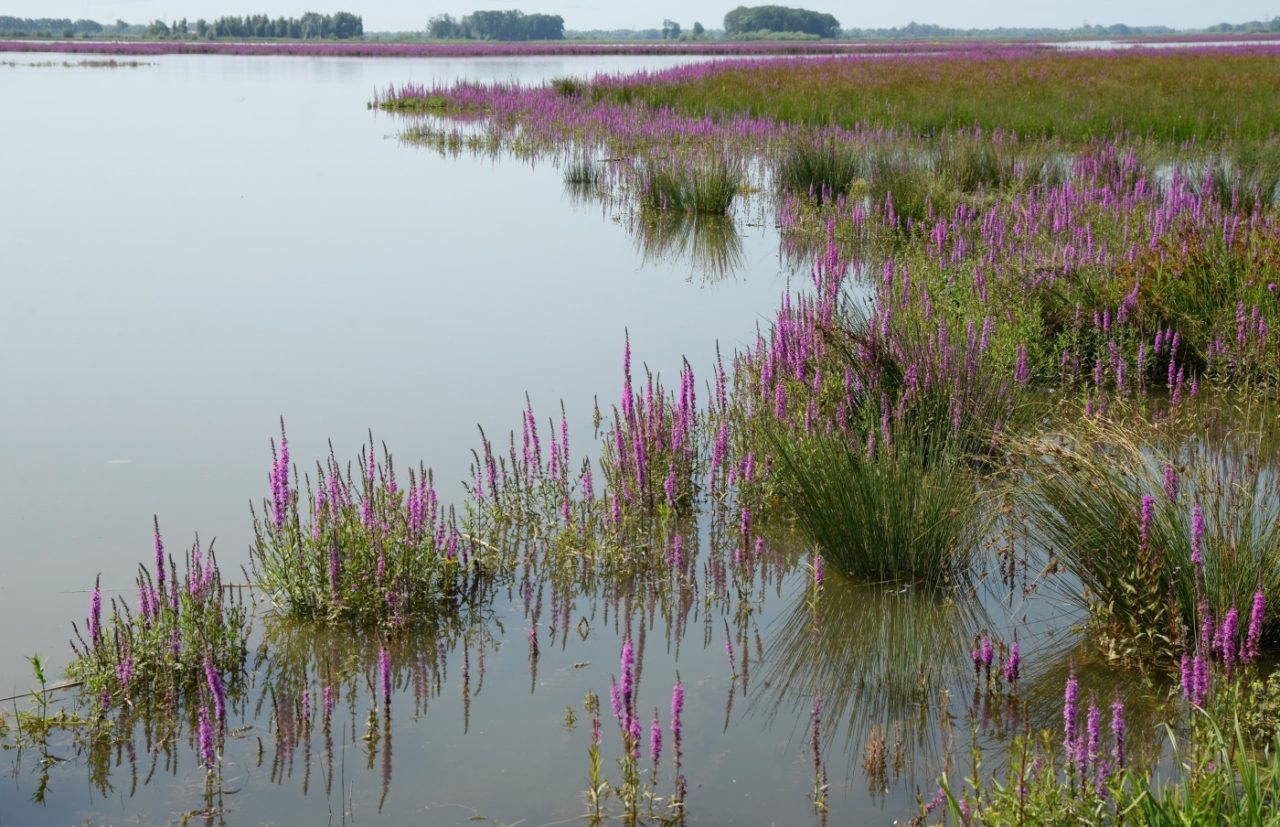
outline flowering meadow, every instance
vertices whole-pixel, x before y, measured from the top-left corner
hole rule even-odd
[[[763,783],[796,790],[795,811],[821,824],[841,815],[856,776],[885,821],[967,824],[1271,823],[1280,794],[1280,679],[1268,672],[1280,641],[1280,454],[1274,398],[1280,379],[1280,140],[1275,133],[1280,47],[1072,52],[971,43],[898,55],[807,56],[697,64],[657,73],[558,79],[545,85],[395,85],[369,103],[404,118],[402,139],[441,152],[554,163],[572,197],[605,202],[646,251],[686,250],[719,277],[741,256],[735,220],[776,226],[783,258],[798,274],[750,343],[691,358],[666,375],[648,369],[620,319],[617,385],[583,415],[526,401],[506,434],[477,433],[463,489],[446,490],[426,464],[404,465],[371,435],[357,456],[294,457],[284,423],[264,456],[265,478],[252,510],[253,546],[243,582],[230,583],[200,540],[175,559],[158,530],[129,600],[90,593],[87,619],[74,627],[74,711],[51,714],[43,674],[15,741],[48,756],[50,734],[71,732],[105,795],[113,747],[142,745],[155,767],[187,744],[205,781],[199,812],[221,816],[243,765],[341,792],[350,742],[379,781],[378,812],[395,790],[393,716],[457,704],[464,736],[501,731],[501,749],[528,749],[528,715],[472,719],[486,680],[513,683],[512,647],[532,706],[580,673],[586,696],[557,698],[577,765],[564,768],[566,816],[636,823],[714,820],[718,757],[706,731],[730,728],[735,700],[765,719],[790,721],[793,737]],[[250,758],[246,721],[265,710],[269,725]],[[594,637],[598,662],[570,655]]]

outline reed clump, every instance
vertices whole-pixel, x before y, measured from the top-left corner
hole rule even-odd
[[[1204,436],[1190,438],[1179,449],[1160,449],[1140,425],[1122,425],[1102,420],[1086,420],[1062,432],[1013,438],[1007,449],[1026,477],[1014,494],[1027,517],[1031,539],[1070,572],[1062,587],[1070,600],[1089,613],[1097,642],[1107,656],[1128,661],[1172,660],[1196,648],[1197,635],[1207,620],[1211,629],[1220,628],[1228,614],[1241,616],[1259,592],[1272,606],[1280,597],[1280,477],[1275,452],[1265,453],[1257,423],[1212,441]],[[1273,613],[1260,628],[1260,645],[1280,640],[1280,625]]]
[[[644,164],[641,173],[641,205],[647,209],[690,212],[707,215],[727,215],[743,182],[743,174],[738,167],[726,161],[701,159],[678,163],[669,159],[661,160],[651,159]]]
[[[866,177],[866,164],[860,148],[848,142],[828,138],[814,141],[796,140],[778,160],[776,178],[779,188],[785,192],[811,196],[821,201],[827,201],[849,192],[852,184],[858,179]]]
[[[774,443],[781,488],[802,532],[821,549],[825,560],[848,575],[867,582],[908,581],[938,587],[958,584],[969,574],[982,534],[982,519],[977,482],[954,440],[927,438],[918,428],[895,432],[891,441],[861,445],[829,434],[780,434]]]

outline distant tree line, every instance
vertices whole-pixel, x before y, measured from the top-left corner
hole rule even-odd
[[[70,37],[99,34],[104,31],[104,26],[92,20],[82,19],[78,20],[47,18],[21,18],[0,15],[0,35],[9,36],[21,35],[50,37],[55,36]]]
[[[826,38],[837,37],[840,33],[840,24],[833,15],[803,9],[772,5],[749,7],[739,6],[726,14],[724,20],[725,33],[730,37],[749,35],[762,32],[781,33],[797,33]]]
[[[1174,34],[1280,32],[1280,16],[1270,21],[1251,21],[1237,24],[1221,23],[1201,30],[1179,30],[1166,26],[1132,26],[1124,24],[1088,25],[1072,28],[1003,27],[980,29],[963,29],[913,22],[901,27],[870,29],[853,28],[844,30],[844,36],[856,39],[910,40],[923,39],[991,39],[1016,38],[1099,38],[1161,36]]]
[[[437,15],[428,22],[428,37],[440,39],[467,39],[509,41],[547,40],[561,40],[565,38],[564,19],[560,15],[526,14],[518,10],[499,11],[477,11],[458,19],[446,14]]]
[[[266,15],[254,15],[242,17],[230,16],[219,17],[210,23],[203,20],[196,20],[194,31],[195,36],[206,38],[234,38],[347,39],[363,37],[363,23],[361,17],[348,12],[340,12],[330,15],[308,12],[297,18],[280,17],[273,19]]]

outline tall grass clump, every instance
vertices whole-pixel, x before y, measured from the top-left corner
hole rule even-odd
[[[815,197],[822,201],[830,200],[848,192],[853,182],[865,176],[865,164],[858,146],[848,142],[828,138],[816,141],[797,140],[779,160],[776,176],[777,184],[783,191]]]
[[[982,517],[976,480],[954,440],[927,437],[921,427],[903,428],[877,445],[874,437],[864,445],[843,436],[820,433],[780,433],[773,439],[782,489],[804,534],[821,549],[824,559],[853,578],[874,582],[909,581],[936,587],[959,582],[969,570],[982,537]]]
[[[881,149],[871,154],[869,162],[870,174],[868,192],[873,204],[883,208],[890,224],[901,225],[909,221],[917,225],[933,215],[948,213],[955,194],[931,170],[927,158],[891,149]]]
[[[325,465],[317,464],[314,484],[307,478],[300,489],[296,471],[290,463],[287,439],[283,432],[270,474],[271,498],[265,502],[262,516],[254,515],[255,539],[250,555],[257,582],[290,617],[396,626],[456,606],[464,595],[470,568],[479,577],[480,559],[470,556],[471,543],[458,528],[456,518],[439,505],[429,469],[409,470],[407,484],[402,488],[389,453],[378,463],[372,439],[362,454],[357,468],[344,470],[331,452]]]
[[[1209,162],[1200,181],[1199,190],[1202,195],[1211,196],[1219,204],[1236,212],[1248,213],[1273,207],[1280,196],[1280,143],[1275,138],[1266,142],[1237,142]]]
[[[649,209],[681,211],[712,215],[724,215],[728,213],[743,181],[743,174],[739,168],[723,160],[710,160],[700,159],[681,162],[666,160],[651,160],[645,163],[642,172],[641,196],[642,206]]]
[[[1087,420],[1068,432],[1013,439],[1009,452],[1026,472],[1016,496],[1027,515],[1030,540],[1063,564],[1072,576],[1063,585],[1070,600],[1088,612],[1102,650],[1112,658],[1135,661],[1175,657],[1194,648],[1195,638],[1207,621],[1211,633],[1232,610],[1242,617],[1259,590],[1272,605],[1280,596],[1280,478],[1274,452],[1263,455],[1259,431],[1241,430],[1213,439],[1197,435],[1174,449],[1161,449],[1136,427]],[[1273,612],[1261,629],[1262,643],[1280,639],[1280,626]]]

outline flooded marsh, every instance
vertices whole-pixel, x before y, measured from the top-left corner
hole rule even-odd
[[[1263,748],[1277,735],[1280,690],[1266,684],[1278,634],[1275,407],[1280,232],[1275,141],[1252,108],[1224,126],[1202,99],[1273,71],[1273,46],[1077,54],[969,44],[924,54],[692,62],[672,56],[292,57],[157,54],[145,73],[46,73],[0,88],[0,102],[30,117],[0,147],[33,157],[71,141],[69,161],[16,171],[31,200],[0,207],[20,241],[0,253],[18,279],[0,321],[12,353],[6,385],[20,390],[6,447],[29,475],[5,490],[8,579],[0,675],[11,694],[0,727],[13,781],[0,796],[0,823],[314,823],[318,820],[455,823],[1163,823],[1174,814],[1224,812],[1239,824],[1271,814],[1280,771]],[[964,86],[978,76],[1015,85],[1028,66],[1060,86],[1133,80],[1189,63],[1214,67],[1208,87],[1168,80],[1171,109],[1148,110],[1112,93],[1089,118],[1057,119],[1055,97],[1003,110]],[[837,107],[849,84],[883,85],[911,104],[886,112]],[[928,110],[920,85],[944,75],[971,109]],[[90,138],[69,126],[98,114],[104,127]],[[150,109],[156,94],[176,101],[161,118]]]

